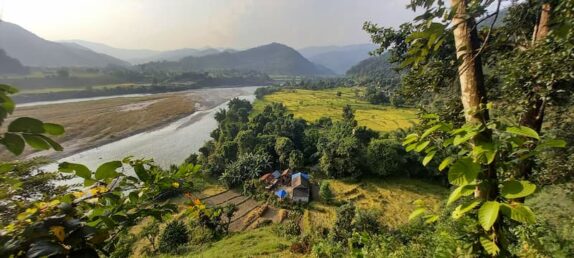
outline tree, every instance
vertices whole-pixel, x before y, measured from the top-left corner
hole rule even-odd
[[[284,166],[289,164],[290,153],[295,149],[295,147],[293,143],[289,138],[285,137],[279,137],[276,139],[275,148],[275,152],[279,155],[279,159],[280,165]]]
[[[355,206],[350,203],[341,206],[337,208],[336,215],[336,219],[332,231],[332,235],[333,241],[339,242],[343,242],[350,238],[352,234],[353,230],[353,220],[355,216]]]
[[[329,182],[325,180],[323,180],[320,185],[320,187],[319,194],[321,198],[325,203],[329,203],[332,201],[333,195],[332,191],[331,190]]]
[[[289,157],[289,168],[294,170],[300,168],[302,168],[304,164],[304,156],[302,152],[298,150],[294,150],[290,152]]]
[[[399,143],[392,140],[380,139],[378,140],[374,140],[368,145],[367,154],[367,158],[370,170],[370,172],[376,175],[385,176],[407,174],[409,171],[404,171],[407,160],[406,158],[407,154]]]

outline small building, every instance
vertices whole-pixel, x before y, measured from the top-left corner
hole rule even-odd
[[[299,172],[291,176],[291,199],[295,202],[309,202],[310,190],[310,186],[308,174]]]
[[[280,178],[282,174],[279,170],[275,170],[272,174],[272,175],[274,179],[278,179]]]

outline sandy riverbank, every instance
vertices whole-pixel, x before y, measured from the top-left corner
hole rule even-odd
[[[210,109],[232,98],[246,94],[246,90],[241,88],[222,88],[218,89],[202,89],[183,92],[158,94],[147,96],[84,101],[80,102],[33,106],[17,108],[13,118],[24,116],[34,117],[46,122],[62,124],[66,130],[65,135],[55,138],[64,148],[64,152],[45,151],[41,153],[54,159],[65,157],[84,150],[92,148],[136,134],[161,127],[197,111]],[[3,151],[0,155],[1,160],[10,160],[16,158],[9,153]],[[28,156],[34,152],[28,149],[22,157]]]

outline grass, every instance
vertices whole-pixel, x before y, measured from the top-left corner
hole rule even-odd
[[[261,111],[268,103],[277,102],[284,104],[295,116],[312,122],[322,117],[327,117],[337,120],[341,119],[343,107],[347,105],[351,106],[355,113],[355,117],[359,124],[378,131],[392,131],[398,129],[411,127],[417,123],[416,110],[411,108],[398,108],[390,106],[375,105],[359,98],[357,94],[362,94],[363,88],[338,88],[322,90],[304,90],[300,89],[292,90],[283,90],[266,96],[261,100],[257,100],[254,105],[256,111]],[[341,96],[337,96],[337,92],[341,92]]]
[[[448,193],[448,189],[418,180],[397,178],[399,179],[366,179],[359,182],[349,182],[341,180],[328,180],[331,188],[335,196],[335,200],[339,202],[346,201],[351,202],[358,207],[371,210],[375,210],[380,212],[380,222],[390,228],[395,228],[408,222],[408,217],[415,207],[412,203],[416,200],[422,200],[429,209],[438,210],[440,203]],[[310,203],[310,208],[304,212],[302,224],[303,230],[308,232],[324,228],[330,228],[333,224],[336,218],[336,206],[316,202]]]
[[[181,256],[165,255],[160,255],[161,258],[190,257],[294,257],[289,251],[290,241],[278,236],[272,231],[272,227],[265,227],[258,229],[232,234],[225,238],[199,250],[190,250],[191,252]]]

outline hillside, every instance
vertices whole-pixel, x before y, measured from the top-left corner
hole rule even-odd
[[[222,52],[223,50],[212,48],[204,48],[200,49],[186,48],[164,51],[144,49],[129,49],[113,47],[105,44],[81,40],[67,40],[61,42],[66,43],[72,43],[93,51],[111,56],[123,60],[127,61],[133,64],[141,64],[149,62],[166,61],[178,61],[184,57],[193,56],[203,56]],[[228,52],[232,50],[224,50]]]
[[[394,71],[392,66],[389,62],[389,53],[384,54],[379,56],[370,57],[360,62],[349,69],[346,73],[348,75],[360,79],[369,79],[367,78],[378,79],[396,77],[398,76],[398,72]]]
[[[28,72],[28,68],[24,67],[20,62],[20,61],[9,56],[6,53],[3,49],[0,49],[0,75],[9,74],[24,74]]]
[[[347,70],[361,61],[369,57],[369,52],[376,48],[376,46],[372,44],[358,44],[360,45],[337,46],[313,47],[304,48],[299,50],[302,55],[314,63],[322,65],[330,69],[338,74],[344,74]]]
[[[144,64],[144,66],[148,68],[163,70],[180,71],[205,71],[228,70],[253,70],[273,75],[332,75],[333,72],[323,67],[314,64],[305,58],[295,50],[287,46],[277,43],[270,44],[236,52],[226,52],[198,57],[190,56],[184,58],[178,62],[169,62]]]
[[[97,53],[87,49],[54,42],[43,39],[21,27],[15,24],[2,21],[0,24],[0,48],[5,50],[8,55],[19,60],[24,66],[43,67],[104,67],[108,65],[130,65],[124,61],[118,59],[104,54]]]

